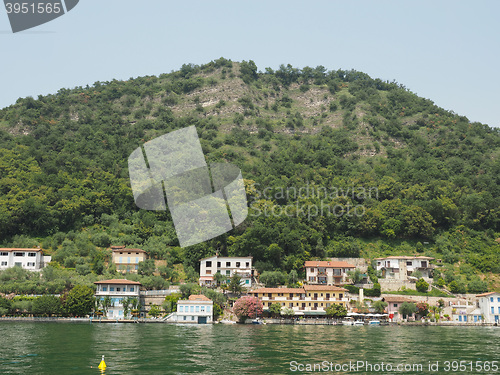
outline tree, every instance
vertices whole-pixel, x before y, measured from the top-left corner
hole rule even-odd
[[[428,291],[429,285],[423,278],[420,278],[416,283],[416,288],[418,292],[425,293]]]
[[[0,316],[3,316],[9,313],[12,308],[12,301],[2,296],[0,296]]]
[[[349,271],[347,273],[353,284],[355,284],[360,283],[363,279],[363,275],[360,270],[356,268],[355,270]]]
[[[242,322],[249,318],[254,318],[257,316],[262,315],[263,306],[261,301],[256,297],[249,296],[245,296],[240,298],[234,303],[233,310],[234,314],[238,317],[239,321]]]
[[[43,316],[48,316],[57,315],[61,313],[62,309],[62,304],[60,298],[53,296],[48,295],[44,296],[41,296],[33,300],[32,305],[32,311],[34,315]]]
[[[291,287],[292,287],[296,285],[298,281],[298,274],[296,270],[291,270],[289,274],[288,275],[288,286]]]
[[[264,284],[267,288],[273,288],[286,283],[286,275],[279,271],[265,271],[259,276],[259,281]]]
[[[225,279],[225,278],[218,270],[214,275],[214,280],[216,281],[216,285],[219,286]]]
[[[292,308],[288,307],[282,307],[280,313],[283,316],[287,317],[291,317],[295,315],[295,311]]]
[[[149,259],[139,262],[138,267],[138,273],[139,275],[148,276],[152,276],[156,269],[155,263],[153,259]]]
[[[414,303],[406,302],[405,300],[399,308],[399,312],[403,317],[403,319],[405,319],[409,316],[413,315],[417,310],[416,306]]]
[[[166,296],[163,304],[164,312],[169,313],[177,311],[177,304],[178,300],[183,296],[179,293],[173,293],[171,294]]]
[[[151,316],[155,318],[159,316],[161,313],[161,309],[158,305],[154,304],[152,305],[151,305],[149,310],[148,313]]]
[[[82,285],[78,285],[71,289],[66,298],[64,307],[69,314],[75,316],[84,316],[90,313],[94,306],[94,291],[90,287]]]
[[[326,308],[326,315],[331,318],[342,318],[346,316],[347,315],[347,311],[346,307],[341,304],[333,304]]]
[[[241,285],[241,278],[238,274],[234,273],[230,280],[229,286],[228,287],[230,291],[236,294],[240,294],[243,289]]]
[[[420,302],[416,304],[417,314],[421,316],[422,317],[427,316],[429,312],[429,304],[424,302]]]
[[[459,281],[454,280],[449,283],[449,288],[451,293],[458,294],[462,294],[466,293],[466,287],[464,283],[460,281]]]
[[[140,312],[141,306],[140,299],[135,297],[133,298],[131,298],[131,312],[133,316],[138,316]]]
[[[161,277],[172,282],[178,277],[178,273],[177,272],[174,268],[169,266],[170,265],[167,265],[163,266],[157,267]]]
[[[199,290],[199,286],[197,284],[193,283],[188,283],[186,284],[181,284],[179,288],[183,299],[187,299],[191,294],[195,294]]]
[[[374,308],[376,312],[380,314],[384,313],[386,308],[388,305],[388,303],[384,301],[379,300],[372,303],[372,307]]]
[[[282,306],[281,307],[281,303],[275,302],[276,303],[272,303],[269,307],[269,311],[271,312],[272,316],[276,316],[280,315]]]
[[[122,303],[124,318],[126,319],[130,311],[131,303],[131,297],[124,297],[121,302]]]

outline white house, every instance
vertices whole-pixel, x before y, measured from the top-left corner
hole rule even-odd
[[[123,279],[112,279],[110,280],[103,280],[95,282],[97,288],[95,294],[96,299],[103,300],[106,296],[110,297],[112,306],[108,308],[107,314],[107,318],[116,319],[125,319],[123,306],[122,302],[124,298],[128,297],[131,298],[136,298],[139,302],[141,282],[139,282]]]
[[[500,292],[490,292],[488,293],[484,293],[476,296],[479,300],[478,305],[479,303],[479,308],[484,319],[485,323],[495,323],[500,324]]]
[[[349,278],[347,272],[354,270],[356,266],[343,261],[305,261],[306,279],[309,284],[339,285],[345,284],[349,282]]]
[[[218,271],[223,277],[227,283],[234,274],[238,274],[241,278],[241,284],[245,287],[251,287],[253,274],[252,263],[252,257],[220,257],[216,255],[214,256],[201,259],[199,284],[206,286],[213,285],[216,283],[214,276]]]
[[[191,295],[188,300],[179,300],[177,303],[177,312],[172,317],[172,321],[180,323],[189,323],[202,324],[213,323],[213,301],[203,295]]]
[[[407,280],[412,276],[414,272],[419,271],[421,275],[424,279],[431,279],[433,274],[433,266],[429,262],[435,258],[423,256],[391,256],[383,258],[376,258],[376,269],[382,272],[382,277],[388,279]]]
[[[0,270],[2,270],[16,266],[18,266],[31,271],[38,271],[45,267],[51,260],[51,256],[44,256],[42,250],[39,248],[0,248]]]

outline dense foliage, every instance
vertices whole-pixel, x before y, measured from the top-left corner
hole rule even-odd
[[[140,275],[133,276],[150,288],[164,288],[170,281],[195,280],[200,258],[214,254],[217,248],[222,255],[252,255],[258,271],[296,271],[303,277],[303,262],[314,257],[349,257],[420,253],[442,259],[443,267],[436,273],[449,287],[459,291],[483,290],[485,281],[476,275],[485,273],[492,284],[492,275],[500,273],[499,233],[500,229],[500,131],[437,107],[429,100],[420,98],[398,83],[373,79],[361,72],[307,67],[300,69],[288,65],[259,72],[253,61],[237,63],[222,58],[204,65],[184,64],[179,71],[125,81],[97,82],[90,86],[59,90],[57,94],[19,99],[15,104],[0,111],[0,236],[3,246],[41,246],[51,254],[56,265],[39,278],[11,270],[0,272],[1,291],[60,293],[78,283],[90,286],[96,279],[114,275],[106,249],[110,244],[142,248],[156,260],[167,260],[159,275],[154,275],[154,265],[150,262],[141,266]],[[251,213],[243,225],[209,242],[180,249],[169,213],[144,211],[134,205],[127,168],[128,155],[141,144],[162,134],[195,124],[208,162],[225,161],[239,165],[246,181]],[[174,264],[184,264],[180,275]]]

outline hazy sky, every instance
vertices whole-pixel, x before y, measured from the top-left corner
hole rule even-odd
[[[419,95],[432,100],[440,106],[476,121],[500,128],[500,57],[500,1],[442,1],[371,0],[367,1],[294,1],[260,0],[246,1],[88,0],[82,0],[74,9],[62,17],[33,29],[15,34],[11,32],[5,8],[0,10],[0,108],[14,103],[17,98],[52,93],[63,87],[70,88],[107,80],[159,74],[176,70],[184,63],[204,64],[221,56],[235,61],[254,60],[260,70],[289,63],[296,67],[324,65],[329,70],[356,69],[376,78],[395,80]]]

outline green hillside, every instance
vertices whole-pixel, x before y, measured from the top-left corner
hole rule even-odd
[[[59,90],[57,94],[17,100],[16,104],[0,110],[0,241],[3,246],[43,246],[57,263],[39,279],[27,274],[0,273],[0,291],[60,291],[77,283],[87,284],[114,273],[113,267],[106,266],[109,254],[105,250],[110,244],[144,248],[153,258],[166,261],[158,276],[136,275],[148,287],[163,287],[170,281],[195,278],[199,259],[210,254],[251,255],[258,270],[303,271],[304,260],[336,256],[373,257],[383,255],[418,253],[440,258],[443,265],[434,277],[472,293],[500,287],[500,189],[500,131],[436,106],[397,83],[378,80],[358,71],[327,70],[323,67],[297,69],[289,65],[259,73],[253,61],[237,63],[222,58],[204,65],[184,65],[176,72],[121,81],[97,82],[90,86]],[[195,124],[208,162],[232,162],[240,167],[246,182],[250,208],[249,217],[239,228],[208,242],[181,250],[168,212],[141,211],[134,205],[127,168],[127,158],[136,147],[157,136]],[[314,214],[314,207],[333,212],[345,214]]]

